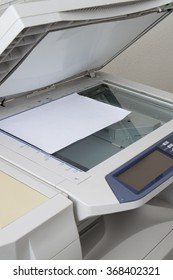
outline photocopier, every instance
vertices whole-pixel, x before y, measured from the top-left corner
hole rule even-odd
[[[20,1],[0,1],[0,259],[45,259],[49,260],[78,259],[173,259],[173,94],[104,73],[101,69],[152,28],[173,12],[173,0],[80,0],[58,0],[22,0]],[[118,120],[91,131],[94,125],[106,121],[111,109],[118,110],[109,117],[116,117],[125,111],[126,115]],[[56,150],[56,145],[63,136],[62,142],[73,138],[71,142]],[[79,139],[74,137],[80,133],[84,133]]]

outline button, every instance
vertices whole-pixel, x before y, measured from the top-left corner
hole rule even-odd
[[[173,143],[170,144],[166,147],[171,148],[173,147]]]
[[[162,143],[162,146],[166,146],[171,142],[168,141],[166,141]]]

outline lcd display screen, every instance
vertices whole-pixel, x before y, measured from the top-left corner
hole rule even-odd
[[[157,150],[156,150],[151,153],[145,157],[143,158],[116,177],[119,180],[131,188],[136,192],[140,192],[141,191],[151,183],[155,180],[156,180],[167,170],[172,167],[173,167],[173,159],[168,156]]]

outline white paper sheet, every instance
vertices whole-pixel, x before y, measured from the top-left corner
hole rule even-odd
[[[0,121],[0,129],[1,129],[33,145],[46,152],[51,154],[69,145],[94,133],[108,126],[125,118],[130,112],[123,109],[112,106],[74,93],[70,95],[49,103]]]

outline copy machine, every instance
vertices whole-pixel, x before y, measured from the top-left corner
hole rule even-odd
[[[0,12],[0,259],[173,259],[173,119],[173,99],[172,94],[139,84],[114,77],[99,70],[172,12],[173,8],[173,0],[135,0],[131,1],[109,0],[68,1],[46,0],[1,1]],[[65,146],[56,148],[60,138]],[[109,118],[116,117],[109,124],[103,123]],[[65,115],[58,115],[61,111],[65,111]],[[81,132],[80,138],[74,138]],[[108,113],[116,109],[116,113]]]

